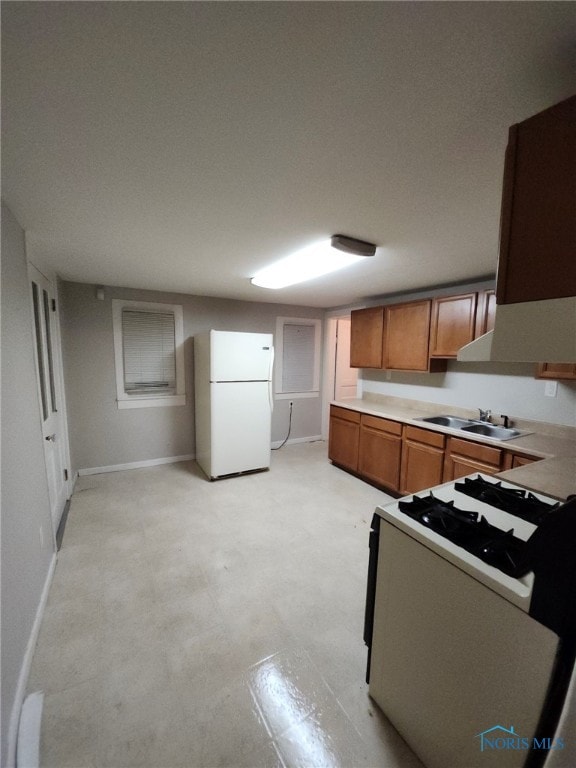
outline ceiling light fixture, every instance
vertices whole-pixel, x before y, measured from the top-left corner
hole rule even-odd
[[[262,287],[273,289],[278,289],[318,277],[340,269],[375,254],[376,246],[365,241],[359,240],[342,235],[335,235],[330,239],[321,241],[306,247],[260,271],[251,280],[252,284]]]

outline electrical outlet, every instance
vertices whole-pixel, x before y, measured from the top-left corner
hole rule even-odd
[[[545,383],[545,396],[550,397],[557,397],[558,382],[552,380]]]

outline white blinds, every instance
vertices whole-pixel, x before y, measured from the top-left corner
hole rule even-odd
[[[307,392],[314,389],[315,336],[315,326],[308,324],[293,324],[285,323],[283,327],[282,392]]]
[[[174,392],[176,388],[175,337],[175,319],[172,313],[123,309],[122,314],[122,327],[124,374],[124,386],[127,393],[141,393],[147,390],[168,393]]]

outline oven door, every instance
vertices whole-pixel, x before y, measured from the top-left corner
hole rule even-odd
[[[521,768],[529,755],[525,748],[488,748],[485,734],[500,735],[490,729],[501,728],[503,738],[533,739],[553,670],[559,640],[556,634],[533,619],[525,612],[387,521],[381,520],[371,657],[370,694],[407,742],[428,768],[445,768],[449,766]]]

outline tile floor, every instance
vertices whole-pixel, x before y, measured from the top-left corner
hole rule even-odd
[[[289,445],[274,453],[271,471],[209,483],[193,462],[83,477],[77,483],[32,668],[28,689],[45,692],[41,748],[42,768],[121,768],[132,766],[204,768],[285,766],[354,768],[358,766],[421,768],[420,763],[368,697],[364,680],[366,652],[362,639],[369,524],[374,506],[390,497],[330,465],[323,442]]]

